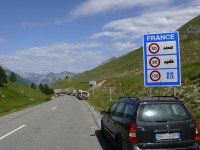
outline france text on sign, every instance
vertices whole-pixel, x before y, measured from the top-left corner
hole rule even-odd
[[[148,34],[144,35],[143,51],[144,59],[144,85],[147,86],[180,86],[181,84],[180,60],[179,37],[178,32],[172,32],[168,33]]]

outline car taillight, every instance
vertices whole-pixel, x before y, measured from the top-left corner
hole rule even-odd
[[[198,141],[199,140],[198,127],[198,123],[199,122],[195,121],[195,140]]]
[[[129,133],[129,142],[135,144],[137,143],[136,132],[136,127],[135,123],[131,123]]]

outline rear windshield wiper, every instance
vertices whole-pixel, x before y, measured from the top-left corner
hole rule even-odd
[[[157,120],[154,122],[167,122],[169,120]]]
[[[170,118],[164,118],[160,120],[155,120],[155,122],[166,122],[170,120]]]

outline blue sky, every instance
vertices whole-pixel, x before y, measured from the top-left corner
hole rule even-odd
[[[77,73],[92,69],[107,59],[113,56],[119,57],[142,46],[142,40],[143,34],[150,33],[174,31],[187,22],[200,14],[200,0],[72,0],[0,0],[0,64],[5,66],[11,70],[15,71],[41,73],[69,71]]]

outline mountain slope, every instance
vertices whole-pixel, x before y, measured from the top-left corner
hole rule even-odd
[[[45,95],[40,90],[32,89],[31,87],[21,84],[13,82],[7,81],[9,82],[2,87],[0,87],[0,116],[13,112],[29,107],[42,103],[50,99],[50,97]]]
[[[129,53],[110,62],[100,66],[92,70],[88,71],[85,72],[80,75],[74,77],[70,80],[62,81],[57,84],[54,85],[63,87],[67,84],[65,83],[66,81],[69,86],[72,86],[78,82],[96,80],[100,82],[102,80],[107,80],[115,78],[127,78],[131,77],[138,76],[138,75],[143,77],[143,51],[142,47]],[[181,61],[182,71],[183,81],[185,80],[183,79],[193,78],[194,76],[198,76],[200,73],[198,70],[200,58],[200,15],[189,22],[179,29],[180,41]],[[191,71],[193,67],[193,72],[191,72],[186,69],[191,69]],[[79,83],[79,87],[83,87],[80,85]],[[189,68],[187,67],[190,66]]]
[[[57,73],[55,73],[41,74],[26,72],[22,73],[22,72],[19,73],[22,77],[33,82],[38,85],[41,83],[44,84],[50,85],[55,83],[59,80],[65,79],[67,77],[65,76],[70,77],[71,77],[75,75],[75,73],[70,72],[66,71],[65,72]]]
[[[27,85],[29,85],[33,82],[20,76],[19,74],[14,72],[16,76],[16,82],[19,83]],[[12,71],[8,69],[5,67],[3,67],[3,68],[8,79],[9,81],[10,76],[12,72]]]
[[[94,80],[98,83],[104,80],[108,81],[104,84],[115,83],[116,87],[112,93],[112,100],[116,100],[118,97],[125,96],[140,96],[145,97],[149,96],[149,88],[144,88],[143,59],[143,51],[142,47],[114,60],[96,68],[64,81],[60,81],[54,85],[54,88],[71,88],[87,90],[90,89],[89,84],[82,84]],[[178,29],[180,38],[181,67],[182,81],[182,86],[177,87],[177,94],[184,100],[199,119],[200,121],[200,113],[197,111],[200,107],[198,103],[197,103],[200,98],[200,16],[196,17]],[[94,106],[98,109],[103,109],[108,108],[113,101],[109,101],[109,90],[104,88],[105,87],[101,87],[95,90],[95,95],[90,97],[88,102]],[[159,88],[153,88],[153,95],[173,95],[173,87],[161,87]]]

